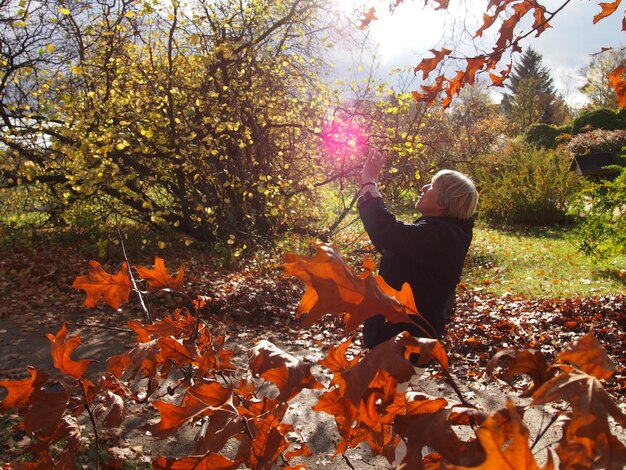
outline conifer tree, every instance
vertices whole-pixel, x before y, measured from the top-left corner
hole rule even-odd
[[[549,69],[542,64],[542,56],[532,48],[528,48],[522,55],[519,63],[514,65],[509,82],[507,86],[510,92],[504,95],[502,102],[503,110],[510,120],[518,125],[519,130],[523,130],[533,123],[559,124],[563,118],[562,109],[564,105],[563,100],[556,94]]]

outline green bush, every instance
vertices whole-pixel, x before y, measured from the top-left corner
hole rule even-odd
[[[550,149],[555,149],[558,145],[557,137],[563,134],[569,133],[571,127],[567,126],[557,126],[540,123],[535,123],[529,127],[524,136],[524,140],[529,144]]]
[[[577,134],[595,129],[613,130],[622,129],[626,129],[626,114],[621,111],[617,112],[606,108],[602,108],[583,112],[579,117],[575,119],[572,125],[572,134]]]
[[[580,193],[576,207],[579,213],[584,216],[584,220],[579,229],[583,239],[581,247],[584,252],[601,257],[605,257],[626,252],[626,219],[625,215],[626,209],[626,166],[616,166],[615,169],[619,172],[617,178],[600,180],[591,183]],[[623,163],[626,163],[626,158],[622,157]]]
[[[626,108],[620,108],[616,113],[618,121],[619,129],[626,129]]]
[[[474,177],[480,190],[479,217],[491,223],[502,224],[524,224],[545,226],[570,222],[571,218],[568,214],[568,210],[582,182],[572,173],[568,171],[570,158],[567,152],[534,147],[522,142],[512,142],[498,154],[485,157]]]

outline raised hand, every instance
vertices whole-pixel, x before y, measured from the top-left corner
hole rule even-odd
[[[381,152],[376,149],[371,149],[366,160],[362,171],[361,178],[361,184],[371,183],[369,182],[377,183],[381,169],[387,157],[387,152]]]

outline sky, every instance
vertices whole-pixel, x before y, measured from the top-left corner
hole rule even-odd
[[[481,23],[486,1],[470,0],[450,1],[450,6],[464,4],[465,11],[435,11],[430,7],[424,8],[422,0],[406,0],[390,15],[387,7],[391,0],[336,0],[343,11],[350,14],[357,5],[365,3],[367,7],[374,6],[378,20],[372,22],[365,32],[369,45],[376,50],[377,62],[376,76],[385,79],[393,68],[414,67],[422,58],[433,56],[427,50],[441,47],[450,36],[450,32],[462,26],[460,18],[466,23],[468,29],[474,32]],[[583,81],[579,70],[591,60],[592,54],[600,51],[602,47],[626,47],[626,33],[620,29],[624,10],[620,9],[610,16],[593,25],[593,17],[601,11],[600,0],[573,0],[553,20],[552,27],[537,38],[532,35],[522,42],[522,48],[532,46],[543,58],[543,63],[551,72],[556,88],[571,106],[579,107],[585,104],[585,97],[577,90]],[[348,75],[355,72],[359,59],[367,72],[373,53],[363,54],[358,51],[341,50],[334,60],[338,73]],[[558,6],[564,2],[547,0],[543,2],[548,8]],[[502,88],[490,88],[494,99],[498,101]]]

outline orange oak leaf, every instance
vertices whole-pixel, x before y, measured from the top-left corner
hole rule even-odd
[[[418,102],[423,102],[430,106],[434,104],[437,99],[439,95],[443,90],[445,78],[442,74],[435,78],[435,84],[429,86],[427,85],[421,85],[422,93],[415,91],[411,92],[413,99]]]
[[[338,374],[352,367],[360,360],[360,356],[356,356],[351,359],[346,359],[346,354],[347,350],[352,343],[352,338],[350,338],[337,347],[329,345],[327,356],[318,362],[321,365],[327,368],[334,374]]]
[[[180,268],[176,277],[174,278],[170,276],[165,268],[164,260],[159,257],[155,257],[154,269],[149,269],[142,266],[137,266],[137,271],[140,277],[148,282],[148,292],[153,293],[162,290],[167,290],[179,292],[184,292],[183,282],[184,274],[184,267]]]
[[[313,454],[309,447],[305,444],[304,439],[298,430],[298,435],[297,440],[290,438],[292,450],[288,450],[285,454],[285,459],[288,461],[293,458],[302,456],[305,457],[311,457]],[[307,470],[307,467],[303,465],[297,465],[295,466],[288,466],[282,468],[285,470]]]
[[[153,340],[146,343],[137,343],[135,347],[126,353],[109,357],[106,362],[106,371],[119,379],[125,371],[131,380],[135,378],[140,370],[141,372],[141,378],[148,378],[147,387],[144,394],[147,398],[155,391],[158,384],[156,378],[157,369],[160,365],[160,371],[161,375],[166,376],[171,368],[171,364],[169,361],[164,364],[160,363],[157,358],[159,351],[158,340]]]
[[[203,355],[217,353],[216,367],[223,373],[231,373],[236,370],[236,366],[232,364],[231,360],[235,354],[235,350],[224,348],[225,336],[212,337],[206,329],[200,332],[200,337],[198,340],[198,345],[199,349]]]
[[[270,468],[283,452],[287,451],[291,447],[291,442],[286,438],[287,434],[293,432],[293,425],[281,422],[280,413],[278,416],[270,415],[263,416],[263,419],[256,419],[252,421],[251,425],[253,437],[248,460],[251,464],[251,468]],[[246,438],[242,442],[242,446],[247,449]],[[295,449],[288,453],[293,454],[301,453]],[[305,453],[309,449],[305,446],[300,449]]]
[[[626,427],[626,416],[615,403],[599,381],[590,375],[573,370],[570,372],[562,373],[551,379],[536,391],[533,397],[533,405],[542,405],[552,402],[564,400],[570,404],[574,413],[591,414],[606,421],[609,416],[613,417],[622,427]]]
[[[58,380],[50,379],[34,389],[30,397],[30,405],[23,417],[23,429],[28,433],[37,433],[39,437],[43,439],[51,437],[56,431],[69,403],[71,391],[66,384]]]
[[[230,439],[246,432],[247,430],[244,420],[237,414],[236,410],[227,408],[225,409],[218,409],[213,412],[207,425],[202,427],[195,439],[195,443],[194,454],[199,455],[210,453],[218,452],[222,449]]]
[[[390,424],[384,418],[389,415],[385,411],[380,409],[379,402],[384,401],[384,392],[391,391],[394,396],[397,389],[397,383],[385,370],[380,370],[372,382],[384,383],[386,390],[382,391],[383,398],[380,397],[381,393],[371,393],[363,400],[359,404],[359,420],[369,428],[374,431],[380,431],[384,425]]]
[[[507,67],[498,74],[490,73],[489,75],[493,86],[503,87],[504,85],[504,81],[509,77],[511,70],[512,64],[508,64]]]
[[[390,464],[394,461],[395,453],[395,449],[400,441],[400,438],[391,426],[383,426],[379,429],[375,430],[369,427],[363,423],[357,428],[356,439],[350,443],[350,447],[356,447],[360,442],[364,441],[368,443],[373,454],[379,454],[384,456]]]
[[[451,54],[451,50],[444,48],[440,50],[431,49],[433,50],[429,51],[435,55],[431,58],[425,58],[415,67],[414,72],[416,75],[420,70],[422,73],[422,79],[426,80],[430,74],[445,57]]]
[[[505,20],[502,23],[499,30],[499,35],[495,45],[494,50],[504,51],[508,46],[514,42],[513,38],[514,34],[515,28],[520,22],[524,16],[532,10],[535,2],[522,1],[513,5],[511,15]]]
[[[160,363],[170,360],[179,368],[187,364],[192,364],[197,365],[197,359],[203,359],[198,357],[195,351],[195,345],[170,337],[161,337],[157,339],[159,348],[159,352],[156,357],[157,361]],[[212,360],[209,365],[215,364]]]
[[[566,422],[561,439],[556,449],[561,468],[626,468],[626,448],[619,439],[612,435],[605,421],[590,414],[575,414]]]
[[[279,390],[278,401],[288,401],[299,393],[303,388],[316,389],[323,388],[323,386],[312,374],[309,365],[304,363],[294,356],[285,352],[267,340],[261,340],[248,352],[250,370],[255,375],[257,375],[275,384]]]
[[[395,428],[399,435],[406,439],[408,448],[413,450],[405,455],[402,461],[404,468],[420,468],[418,464],[421,459],[421,449],[426,446],[430,447],[442,456],[446,461],[456,465],[477,465],[484,461],[486,453],[476,440],[467,442],[459,438],[455,429],[461,426],[469,427],[470,423],[485,421],[485,417],[482,412],[475,409],[462,407],[446,408],[446,401],[441,398],[433,398],[419,394],[412,399],[408,400],[406,413],[395,416],[394,422]]]
[[[450,106],[454,97],[459,93],[461,89],[467,81],[467,75],[465,71],[457,71],[455,78],[447,82],[447,86],[445,87],[446,97],[442,102],[442,107],[446,108]]]
[[[25,409],[29,405],[30,397],[35,388],[39,387],[49,379],[48,375],[29,365],[27,369],[32,377],[19,380],[4,380],[0,381],[0,386],[7,390],[7,394],[0,404],[0,410],[4,412],[12,408],[16,408],[19,410]]]
[[[155,470],[234,470],[240,467],[241,460],[231,460],[219,453],[211,453],[206,455],[169,459],[162,456],[157,456],[152,462],[152,468]]]
[[[80,290],[84,290],[87,296],[83,305],[92,308],[101,300],[117,310],[123,303],[128,301],[129,294],[133,289],[126,262],[124,262],[118,273],[114,275],[109,274],[105,272],[97,261],[90,261],[90,266],[87,275],[79,276],[75,279],[71,287]]]
[[[311,408],[318,412],[324,412],[334,417],[341,436],[349,435],[353,424],[357,417],[358,413],[358,409],[344,394],[344,390],[337,388],[333,388],[319,396],[317,403]]]
[[[481,464],[468,466],[462,465],[448,465],[447,468],[454,470],[468,470],[472,469],[493,470],[554,470],[554,465],[550,453],[545,467],[540,467],[537,463],[528,442],[529,432],[511,402],[508,402],[505,416],[501,410],[497,416],[489,416],[476,432],[479,441],[486,455],[486,459]]]
[[[545,30],[551,27],[548,22],[545,16],[546,10],[544,6],[537,4],[534,10],[534,18],[535,20],[533,24],[533,29],[537,30],[536,35],[537,37],[541,35]]]
[[[241,443],[238,450],[237,457],[245,460],[249,468],[270,468],[276,461],[281,453],[291,446],[285,435],[293,431],[293,425],[281,422],[289,406],[286,402],[282,402],[264,397],[260,400],[252,401],[243,406],[238,407],[239,414],[246,418],[249,432],[241,436]]]
[[[119,427],[124,420],[125,404],[122,398],[118,395],[107,390],[104,398],[101,403],[100,403],[93,408],[93,413],[96,418],[101,421],[104,426],[111,427]]]
[[[483,24],[474,34],[473,39],[475,39],[479,37],[482,37],[484,31],[485,31],[491,27],[494,23],[498,16],[497,14],[492,15],[486,14],[488,13],[483,13]]]
[[[254,419],[262,419],[263,417],[271,414],[279,420],[282,420],[290,406],[285,402],[281,402],[276,399],[272,399],[266,396],[262,396],[261,400],[255,397],[250,401],[242,401],[241,399],[239,404],[236,408],[240,416],[244,417],[250,420],[250,424],[254,424]],[[242,391],[241,386],[236,391]]]
[[[467,64],[466,69],[466,83],[472,85],[475,81],[475,76],[485,64],[485,55],[480,55],[475,57],[466,59]]]
[[[563,437],[556,450],[562,462],[572,462],[581,468],[596,466],[603,468],[621,468],[626,462],[626,447],[612,434],[608,417],[612,417],[622,428],[626,426],[626,416],[613,401],[597,378],[575,369],[560,374],[544,384],[534,395],[532,405],[543,405],[551,402],[566,401],[572,407],[563,426]]]
[[[309,457],[314,454],[305,443],[301,433],[294,428],[292,424],[282,424],[278,425],[277,429],[282,436],[288,447],[284,448],[284,455],[286,462],[297,457]],[[306,470],[305,465],[297,465],[293,467],[288,466],[282,467],[286,469],[290,468],[296,470]],[[276,456],[277,459],[280,456]]]
[[[393,322],[412,322],[410,315],[420,316],[415,306],[410,288],[406,283],[399,293],[385,283],[382,277],[373,275],[371,271],[365,270],[358,276],[345,263],[336,245],[319,243],[315,257],[309,258],[289,253],[285,255],[284,271],[285,275],[298,277],[305,285],[306,289],[297,310],[297,317],[309,312],[303,323],[306,328],[328,313],[349,313],[345,326],[348,332],[353,331],[369,317],[379,314],[384,314],[387,320]]]
[[[235,352],[223,349],[223,337],[214,338],[205,331],[195,344],[181,339],[177,339],[170,337],[161,337],[156,340],[158,342],[159,352],[156,356],[156,361],[160,364],[164,364],[170,361],[175,364],[178,368],[187,364],[190,364],[199,369],[201,373],[210,376],[214,375],[216,368],[223,372],[231,372],[236,368],[230,363],[230,359]],[[213,347],[217,347],[217,352]]]
[[[362,30],[366,28],[371,22],[378,19],[376,16],[376,12],[374,7],[371,7],[368,11],[363,13],[363,17],[360,19],[360,23],[358,27],[358,29]]]
[[[64,441],[65,444],[64,449],[54,455],[54,460],[53,464],[54,468],[65,469],[76,468],[76,458],[83,444],[81,440],[81,432],[79,423],[73,417],[67,416],[60,420],[60,421],[54,434],[51,439],[52,442]]]
[[[398,415],[419,414],[432,413],[448,406],[448,402],[445,398],[439,397],[434,397],[418,392],[407,392],[403,394],[398,394],[395,400],[387,405],[386,410],[393,420]]]
[[[379,370],[369,385],[367,394],[359,404],[362,411],[362,416],[360,416],[360,420],[365,422],[369,427],[380,429],[380,424],[391,424],[393,417],[389,412],[390,407],[392,408],[400,402],[406,402],[406,397],[404,393],[397,393],[398,382],[385,370]]]
[[[581,370],[594,377],[601,380],[610,378],[614,373],[616,368],[615,364],[609,357],[606,351],[592,333],[588,333],[576,341],[569,343],[561,353],[556,357],[556,362],[567,362],[575,365]]]
[[[407,359],[413,353],[420,354],[420,362],[428,362],[433,358],[432,351],[437,351],[436,354],[440,354],[443,350],[436,340],[411,337],[406,331],[379,345],[367,354],[359,363],[342,373],[338,382],[345,385],[345,396],[356,406],[366,393],[370,384],[379,370],[385,370],[396,380],[400,383],[408,381],[415,373],[414,364]],[[447,358],[444,351],[444,362],[447,369]]]
[[[622,0],[615,0],[612,2],[603,2],[598,5],[601,7],[601,12],[594,16],[593,21],[594,24],[607,17],[614,13],[619,6]]]
[[[188,389],[188,393],[192,395],[196,398],[210,406],[217,408],[227,404],[232,396],[233,387],[224,387],[218,382],[213,382],[197,384]]]
[[[447,356],[438,341],[422,338],[418,339],[400,333],[398,336],[378,346],[357,363],[354,359],[349,362],[339,356],[339,351],[345,351],[347,342],[335,351],[328,352],[331,360],[325,359],[326,363],[335,370],[331,384],[337,387],[324,393],[313,409],[333,415],[343,439],[341,446],[346,448],[353,441],[352,424],[357,417],[363,401],[367,401],[376,392],[377,407],[391,407],[399,398],[393,395],[398,382],[405,382],[415,373],[414,365],[407,358],[418,353],[420,363],[428,362],[434,358],[448,371]],[[389,383],[390,388],[381,385],[381,381]],[[396,408],[404,406],[403,404],[395,404]],[[391,378],[382,380],[381,375]],[[390,420],[381,418],[381,422],[391,421]],[[369,413],[372,407],[366,407]],[[346,364],[352,367],[345,368]],[[367,439],[367,435],[361,436]]]
[[[73,351],[80,345],[80,335],[76,335],[66,340],[67,330],[64,323],[56,336],[49,334],[45,335],[51,342],[51,355],[53,359],[54,365],[58,370],[79,380],[82,376],[92,360],[88,359],[77,361],[72,360],[70,356]]]
[[[196,328],[196,318],[187,311],[183,312],[177,311],[172,315],[168,316],[152,324],[145,325],[133,320],[129,320],[128,325],[137,335],[137,341],[141,343],[148,342],[154,339],[161,337],[186,338],[192,335]]]
[[[548,380],[553,377],[556,371],[548,368],[546,361],[541,352],[532,350],[528,351],[504,350],[495,354],[487,364],[487,372],[492,375],[497,365],[504,361],[504,380],[511,385],[516,374],[524,374],[530,376],[532,383],[530,387],[521,394],[522,397],[530,396],[542,385]]]
[[[618,105],[623,108],[626,108],[626,80],[624,80],[624,75],[626,72],[626,65],[620,65],[608,74],[607,76],[610,86],[615,90],[617,98]]]
[[[197,398],[193,395],[187,394],[180,405],[173,404],[158,400],[151,404],[160,412],[160,421],[154,424],[148,424],[143,428],[148,431],[155,437],[161,439],[176,433],[180,426],[187,421],[197,417],[203,416],[212,412],[212,407]]]

